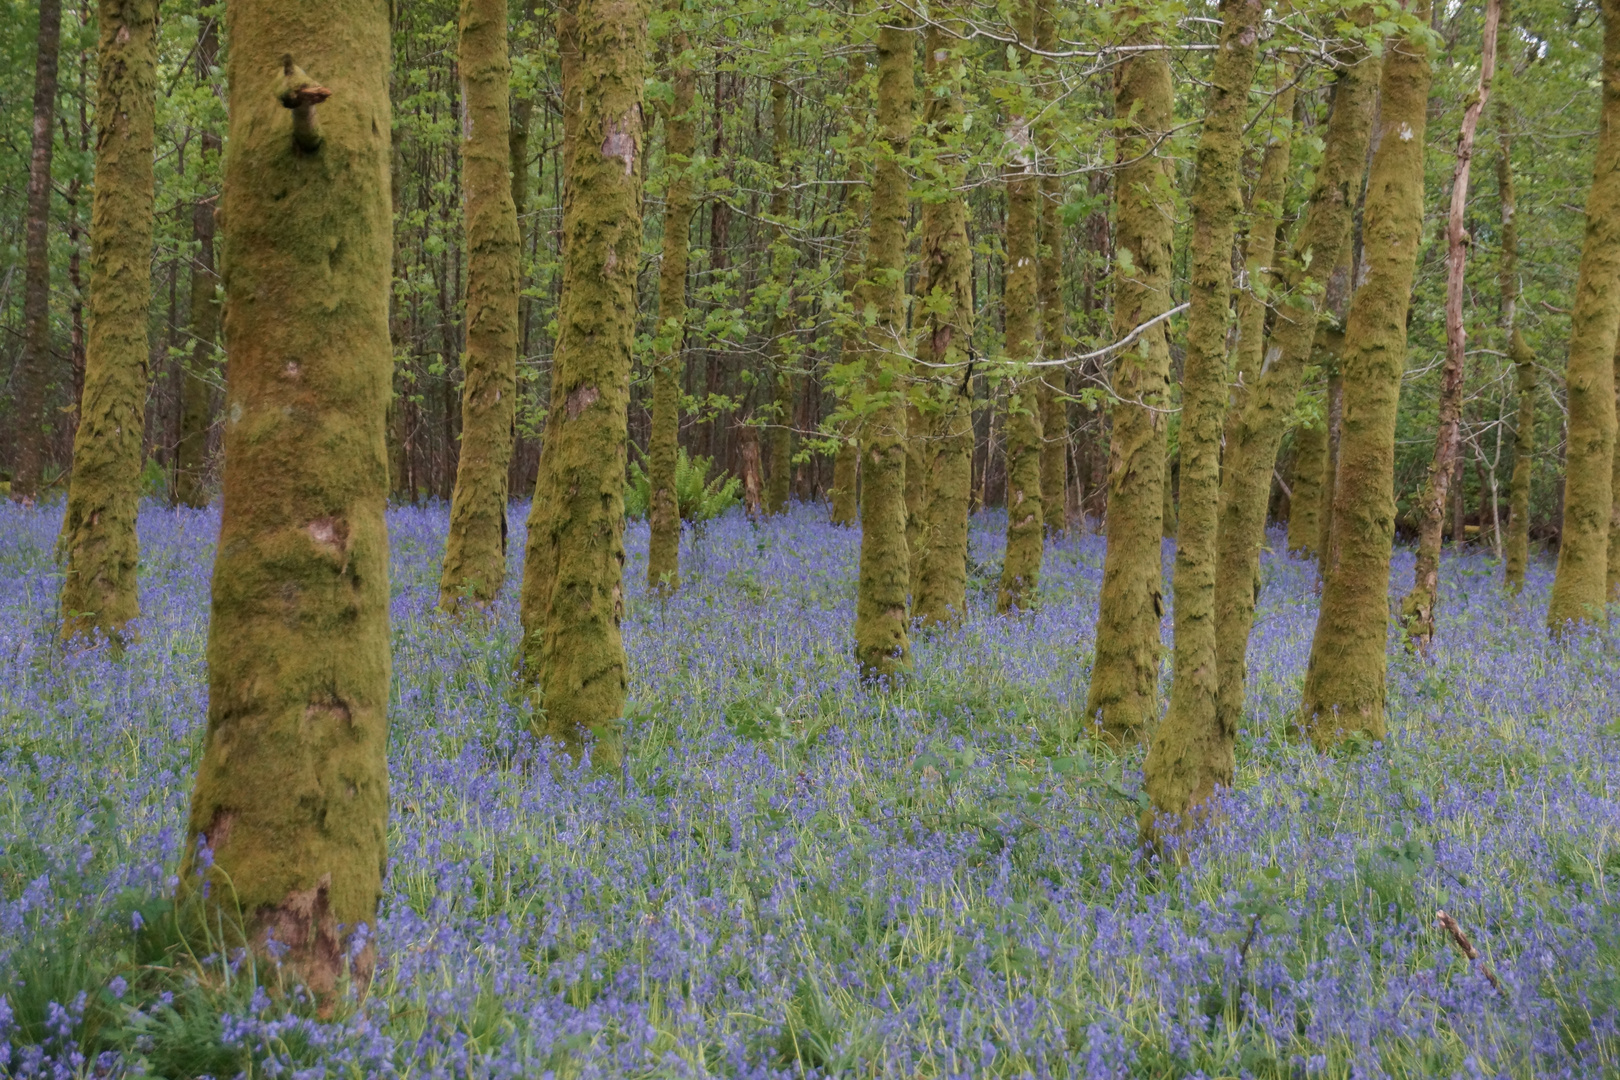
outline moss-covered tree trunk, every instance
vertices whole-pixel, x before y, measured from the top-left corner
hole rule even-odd
[[[906,547],[905,446],[908,423],[904,387],[910,367],[904,281],[909,194],[906,166],[913,123],[914,42],[905,8],[892,4],[883,11],[877,37],[878,80],[877,117],[867,268],[863,283],[868,305],[869,333],[865,359],[865,399],[870,403],[861,434],[861,538],[855,628],[855,656],[864,677],[894,677],[910,667],[908,628],[909,555]]]
[[[923,625],[938,625],[960,619],[965,612],[966,567],[973,439],[970,380],[967,367],[972,336],[972,253],[967,227],[967,206],[961,190],[968,163],[962,149],[964,110],[962,84],[965,73],[960,19],[955,10],[936,8],[925,36],[925,84],[927,91],[923,119],[931,144],[925,159],[928,190],[922,206],[921,265],[919,269],[917,354],[928,395],[927,434],[931,444],[926,457],[918,551],[912,552],[914,614]]]
[[[1515,367],[1517,404],[1514,438],[1514,462],[1509,485],[1509,527],[1505,546],[1504,575],[1506,588],[1515,595],[1522,591],[1528,558],[1530,492],[1536,443],[1535,432],[1538,380],[1536,358],[1517,323],[1517,304],[1519,296],[1516,200],[1511,159],[1511,112],[1504,97],[1497,98],[1499,148],[1496,163],[1501,222],[1501,251],[1499,265],[1500,321],[1508,340],[1508,354]],[[1507,35],[1498,35],[1499,66]],[[1613,569],[1613,532],[1611,523],[1611,574]]]
[[[1064,227],[1062,221],[1062,181],[1053,169],[1043,165],[1040,170],[1038,292],[1041,323],[1041,355],[1048,361],[1066,356],[1063,287]],[[1047,531],[1057,534],[1066,528],[1069,445],[1068,403],[1063,392],[1065,369],[1046,368],[1037,383],[1043,441],[1040,460],[1042,505]],[[1041,161],[1054,152],[1057,139],[1057,109],[1053,104],[1060,84],[1048,73],[1039,79],[1043,118],[1034,131]],[[1036,0],[1035,38],[1037,49],[1049,53],[1059,49],[1055,0]]]
[[[787,508],[791,486],[793,377],[792,368],[792,273],[795,254],[786,223],[790,205],[790,184],[787,171],[791,144],[789,109],[790,89],[784,72],[772,82],[772,164],[775,176],[770,205],[772,243],[770,248],[771,286],[766,295],[771,307],[769,327],[773,364],[771,379],[772,396],[770,422],[767,432],[767,467],[764,503],[766,512],[775,516]],[[785,35],[785,23],[779,18],[773,25],[773,34]]]
[[[1105,558],[1097,624],[1095,655],[1087,697],[1087,716],[1101,724],[1104,735],[1114,741],[1138,741],[1159,716],[1158,678],[1161,655],[1163,487],[1165,483],[1169,358],[1165,327],[1161,321],[1114,358]],[[1115,71],[1114,114],[1118,119],[1116,159],[1123,163],[1116,175],[1117,205],[1113,329],[1115,341],[1169,309],[1174,213],[1167,152],[1160,142],[1172,124],[1173,93],[1167,52],[1152,49],[1128,54]],[[1132,10],[1122,17],[1138,24],[1125,38],[1128,45],[1152,45],[1159,42],[1163,29]]]
[[[1363,270],[1348,313],[1342,356],[1344,405],[1334,509],[1333,564],[1326,578],[1304,689],[1303,723],[1318,746],[1333,744],[1355,730],[1379,739],[1385,734],[1385,688],[1389,569],[1394,533],[1394,459],[1396,412],[1406,356],[1408,310],[1423,222],[1424,148],[1431,70],[1427,39],[1413,35],[1393,39],[1387,44],[1379,98],[1379,137],[1369,170],[1363,222]],[[1410,9],[1416,21],[1427,22],[1430,0],[1415,0]]]
[[[1442,369],[1434,452],[1419,500],[1421,519],[1413,582],[1402,603],[1402,620],[1412,643],[1425,650],[1434,637],[1442,528],[1450,479],[1459,466],[1464,379],[1466,372],[1466,331],[1463,318],[1468,233],[1465,224],[1475,133],[1491,87],[1497,55],[1496,41],[1500,10],[1500,0],[1487,0],[1481,43],[1481,63],[1478,84],[1464,111],[1456,151],[1447,227],[1448,265],[1445,322],[1447,349]]]
[[[464,106],[462,175],[467,253],[466,335],[459,457],[439,597],[440,609],[453,614],[465,605],[486,608],[498,594],[505,575],[509,470],[515,421],[520,245],[511,174],[510,63],[507,46],[505,0],[461,0],[458,63]]]
[[[141,473],[149,349],[147,335],[154,200],[153,160],[156,80],[156,0],[101,0],[98,11],[100,39],[98,52],[96,174],[91,223],[90,305],[86,346],[85,381],[61,546],[66,562],[61,598],[62,637],[71,638],[99,631],[117,640],[139,612],[136,577],[138,550],[135,523]]]
[[[690,228],[695,206],[690,168],[695,145],[694,105],[696,90],[696,74],[685,29],[676,29],[670,41],[671,62],[668,74],[673,96],[664,117],[666,170],[668,174],[659,284],[658,328],[655,338],[655,361],[648,472],[650,488],[648,582],[654,587],[670,593],[679,586],[679,543],[681,526],[675,484],[678,443],[680,394],[683,379],[686,320],[686,292]],[[673,18],[680,18],[677,2],[671,5]]]
[[[1223,727],[1234,728],[1242,721],[1246,656],[1259,581],[1259,553],[1263,544],[1267,505],[1279,444],[1296,402],[1303,371],[1314,344],[1322,284],[1330,276],[1347,241],[1366,159],[1372,109],[1379,77],[1379,60],[1359,46],[1342,51],[1320,166],[1290,256],[1275,260],[1272,282],[1274,322],[1249,379],[1247,393],[1235,404],[1227,425],[1222,465],[1215,607],[1220,689],[1218,705]]]
[[[372,939],[386,858],[388,697],[390,684],[386,424],[391,362],[388,319],[391,253],[389,11],[380,0],[258,0],[228,7],[230,109],[222,208],[225,343],[229,358],[223,505],[208,644],[209,721],[184,844],[180,891],[216,904],[227,927],[240,918],[248,942],[263,951],[272,937],[281,962],[319,994],[332,991],[347,966],[363,981],[374,965]],[[198,838],[212,848],[212,861],[198,859]]]
[[[1042,505],[1043,431],[1039,373],[1024,366],[1039,356],[1038,229],[1040,190],[1028,108],[1034,105],[1031,96],[1015,99],[1005,134],[1009,158],[1005,182],[1007,203],[1003,289],[1005,351],[1015,370],[1006,396],[1006,543],[996,609],[1002,613],[1027,608],[1035,599],[1044,547],[1044,515]],[[1014,20],[1021,42],[1033,42],[1034,0],[1022,0]],[[1019,51],[1025,72],[1035,69],[1028,52]]]
[[[1240,184],[1248,95],[1254,79],[1262,0],[1223,0],[1221,30],[1197,158],[1192,199],[1191,303],[1182,383],[1180,505],[1174,577],[1173,681],[1169,709],[1155,732],[1145,764],[1145,786],[1157,812],[1182,820],[1199,812],[1217,789],[1232,784],[1236,727],[1224,728],[1218,723],[1214,600],[1221,436],[1227,397],[1227,333],[1231,309],[1233,245],[1242,203]]]
[[[563,287],[550,410],[529,526],[521,604],[524,678],[544,712],[543,730],[577,755],[590,735],[596,737],[595,763],[616,768],[622,757],[622,717],[628,669],[620,631],[623,608],[623,491],[628,449],[628,400],[640,242],[644,143],[642,112],[648,13],[644,0],[579,0],[575,9],[576,61],[563,100],[577,102],[576,140],[565,197]]]
[[[180,431],[176,454],[174,501],[195,508],[208,503],[207,474],[207,447],[212,418],[213,382],[217,379],[215,357],[219,318],[217,295],[218,277],[215,264],[215,196],[198,196],[193,205],[193,238],[198,250],[191,268],[190,310],[191,316],[192,354],[183,371]],[[195,60],[198,83],[206,86],[218,57],[217,19],[202,19]],[[200,140],[202,176],[213,176],[222,146],[221,135],[205,128]]]
[[[1615,437],[1614,354],[1620,323],[1620,0],[1603,0],[1604,36],[1602,75],[1602,113],[1596,149],[1593,181],[1586,204],[1586,225],[1572,317],[1566,376],[1568,405],[1567,454],[1563,517],[1556,576],[1549,601],[1548,624],[1556,634],[1569,624],[1597,622],[1604,609],[1607,593],[1608,537],[1612,504],[1612,462]]]
[[[1295,429],[1293,440],[1293,467],[1291,471],[1287,534],[1287,547],[1290,552],[1300,556],[1314,555],[1319,541],[1321,500],[1327,453],[1327,427],[1324,419],[1315,419]]]
[[[50,284],[49,236],[61,10],[60,0],[40,0],[35,53],[35,76],[24,249],[23,343],[17,367],[15,449],[10,494],[13,500],[30,506],[37,496],[41,479],[45,439],[44,408],[51,358],[49,310]]]

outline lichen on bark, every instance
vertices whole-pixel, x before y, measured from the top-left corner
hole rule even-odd
[[[1168,391],[1170,359],[1165,327],[1161,321],[1114,358],[1110,382],[1113,395],[1106,523],[1107,543],[1086,712],[1111,742],[1134,742],[1142,739],[1159,716],[1158,679],[1161,658],[1163,485],[1165,481]],[[1167,52],[1150,48],[1129,53],[1117,67],[1114,95],[1118,169],[1113,324],[1115,341],[1169,309],[1173,230],[1176,215],[1164,140],[1172,124],[1173,93]],[[1122,12],[1126,45],[1151,46],[1161,43],[1165,28],[1133,7]]]
[[[381,0],[279,0],[228,6],[230,109],[222,206],[224,334],[229,361],[223,501],[208,644],[208,722],[184,846],[179,888],[321,995],[333,991],[347,967],[363,981],[371,971],[375,950],[361,928],[375,925],[386,855],[388,698],[390,685],[386,417],[391,365],[388,314],[391,250],[389,20]],[[286,55],[331,95],[305,120],[321,137],[315,150],[298,145],[292,113],[278,98]]]
[[[511,176],[510,65],[507,47],[505,0],[461,0],[458,63],[464,107],[462,179],[467,252],[466,333],[459,456],[439,596],[440,609],[454,614],[466,605],[485,609],[499,594],[506,568],[508,483],[515,417],[520,245]]]
[[[541,730],[578,756],[594,738],[593,763],[613,769],[622,761],[622,719],[628,669],[619,625],[623,617],[624,507],[631,355],[635,325],[635,291],[642,233],[641,204],[644,158],[642,115],[648,16],[646,0],[579,0],[573,11],[572,34],[576,50],[563,98],[578,108],[563,213],[563,285],[549,415],[529,523],[520,609],[523,638],[522,676],[536,708]]]
[[[91,220],[90,295],[83,394],[74,445],[73,468],[60,542],[65,565],[61,597],[62,637],[75,638],[98,632],[122,641],[128,623],[138,616],[136,518],[142,462],[149,351],[147,332],[153,226],[157,0],[100,0],[97,99],[96,177]]]
[[[1427,39],[1420,31],[1393,39],[1387,44],[1379,94],[1379,136],[1369,169],[1364,211],[1362,267],[1347,319],[1343,349],[1344,406],[1333,527],[1334,562],[1326,578],[1303,691],[1302,724],[1318,746],[1330,745],[1357,731],[1376,739],[1385,735],[1386,644],[1389,624],[1389,565],[1394,535],[1394,459],[1396,413],[1406,357],[1408,312],[1423,222],[1424,152],[1431,65]],[[1408,11],[1420,26],[1428,22],[1429,0],[1415,0]]]

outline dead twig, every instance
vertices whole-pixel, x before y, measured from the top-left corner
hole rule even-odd
[[[1479,963],[1481,969],[1497,992],[1506,996],[1506,992],[1496,974],[1489,963],[1482,960],[1478,951],[1453,917],[1443,910],[1437,910],[1436,915],[1437,922],[1450,936],[1468,960]]]

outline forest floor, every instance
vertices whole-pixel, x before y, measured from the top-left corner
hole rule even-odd
[[[511,686],[522,528],[515,529],[508,587],[491,619],[452,625],[433,610],[447,518],[442,507],[392,510],[394,667],[390,856],[376,981],[323,1017],[247,960],[158,935],[205,721],[204,649],[216,514],[146,506],[141,516],[143,637],[124,659],[54,645],[56,510],[0,513],[0,1075],[17,1076],[765,1076],[1620,1076],[1620,677],[1613,638],[1550,644],[1542,626],[1551,567],[1537,562],[1521,600],[1504,596],[1498,566],[1479,553],[1445,558],[1438,646],[1427,663],[1391,644],[1391,739],[1322,756],[1287,737],[1314,628],[1314,568],[1280,554],[1267,555],[1236,785],[1216,826],[1179,865],[1144,856],[1137,844],[1141,751],[1117,756],[1080,736],[1103,544],[1094,534],[1049,545],[1037,613],[1006,619],[992,615],[1000,522],[975,521],[970,616],[961,628],[917,640],[915,677],[886,696],[858,684],[850,655],[857,536],[808,506],[756,528],[734,514],[683,541],[683,591],[662,602],[644,588],[646,526],[628,535],[629,760],[622,777],[569,769],[529,737]],[[1471,964],[1435,920],[1448,910],[1483,954]],[[1404,588],[1412,556],[1399,552],[1393,579]]]

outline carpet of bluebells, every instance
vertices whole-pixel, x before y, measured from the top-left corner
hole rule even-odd
[[[1104,542],[1090,534],[1049,545],[1038,612],[1006,619],[992,614],[1001,524],[988,514],[974,522],[969,616],[961,628],[918,637],[915,677],[886,693],[859,683],[850,656],[857,538],[810,505],[756,527],[733,513],[683,538],[683,591],[663,601],[644,588],[646,526],[628,533],[629,759],[622,776],[576,768],[531,737],[511,680],[522,528],[515,529],[509,585],[490,619],[451,624],[434,611],[446,516],[442,506],[391,510],[394,636],[390,864],[376,937],[383,959],[372,985],[320,1010],[239,953],[210,954],[206,940],[143,965],[130,941],[172,886],[205,716],[206,597],[218,515],[146,505],[141,515],[141,640],[120,660],[101,648],[64,653],[53,637],[59,509],[0,511],[0,1076],[320,1077],[985,1076],[1137,1077],[1620,1076],[1620,677],[1608,634],[1555,645],[1542,628],[1551,567],[1538,562],[1522,599],[1506,598],[1488,554],[1447,555],[1438,646],[1427,662],[1410,658],[1391,636],[1391,738],[1321,755],[1289,737],[1317,606],[1312,565],[1267,553],[1236,784],[1215,826],[1177,861],[1143,853],[1138,843],[1141,751],[1117,755],[1086,738],[1083,711]],[[1435,922],[1445,908],[1481,952],[1471,963]],[[1412,556],[1401,552],[1391,586],[1408,581]]]

